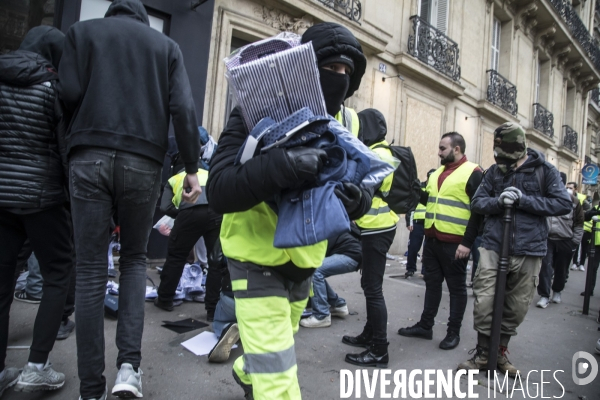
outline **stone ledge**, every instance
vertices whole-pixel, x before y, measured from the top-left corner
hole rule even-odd
[[[479,100],[476,107],[481,115],[494,121],[501,123],[507,122],[511,122],[520,123],[519,119],[508,112],[486,100]]]
[[[452,80],[445,75],[407,53],[403,53],[395,57],[387,57],[385,58],[397,67],[402,75],[409,76],[428,85],[434,86],[432,88],[438,89],[444,94],[451,97],[458,97],[463,95],[466,88],[459,83]]]
[[[558,146],[558,154],[571,161],[575,161],[579,159],[579,155],[574,152],[566,147],[562,145]]]
[[[526,130],[526,135],[527,139],[529,139],[537,143],[546,147],[551,147],[556,146],[554,139],[547,136],[541,132],[534,128],[529,128],[527,129]]]

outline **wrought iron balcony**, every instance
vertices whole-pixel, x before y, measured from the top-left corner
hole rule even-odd
[[[578,150],[578,136],[577,132],[573,130],[569,125],[563,125],[563,146],[577,154]]]
[[[362,15],[362,6],[360,0],[315,0],[352,20],[360,24],[360,20]]]
[[[452,40],[443,33],[415,14],[411,19],[413,27],[413,35],[409,35],[408,48],[408,53],[437,70],[455,81],[460,81],[461,70],[458,64],[459,52],[458,44]]]
[[[489,74],[487,93],[487,100],[493,104],[505,110],[514,116],[517,116],[518,106],[516,102],[517,94],[517,87],[493,69],[485,71]]]
[[[600,71],[600,50],[583,22],[579,17],[573,8],[570,1],[560,0],[549,0],[567,26],[573,36],[582,47],[598,71]]]
[[[539,103],[534,103],[534,128],[538,130],[550,138],[553,138],[554,134],[553,123],[553,114],[546,109]]]

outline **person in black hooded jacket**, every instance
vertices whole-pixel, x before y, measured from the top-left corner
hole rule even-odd
[[[52,27],[42,26],[30,29],[18,50],[0,57],[0,275],[0,384],[0,394],[8,387],[16,383],[16,390],[34,391],[58,389],[64,385],[65,375],[54,371],[47,360],[57,336],[69,285],[72,266],[72,245],[65,187],[66,182],[56,132],[60,122],[60,113],[57,107],[55,86],[58,76],[56,71],[61,59],[64,34]],[[43,294],[36,318],[29,359],[20,376],[18,370],[4,366],[8,336],[10,306],[13,300],[14,276],[19,251],[28,237],[38,260],[44,280]]]
[[[216,212],[224,215],[221,231],[221,245],[228,262],[235,299],[237,320],[246,355],[235,360],[233,371],[234,379],[245,390],[247,400],[253,396],[263,399],[279,398],[300,399],[301,395],[297,378],[293,334],[298,330],[300,317],[308,297],[311,274],[322,264],[327,246],[326,240],[313,245],[288,249],[278,249],[273,246],[273,238],[277,217],[265,202],[272,199],[283,190],[314,181],[327,158],[321,149],[302,147],[290,149],[276,148],[252,158],[242,165],[234,165],[237,153],[249,134],[244,124],[239,107],[235,108],[230,115],[228,123],[220,137],[217,151],[212,160],[207,186],[209,205]],[[328,113],[334,117],[341,109],[343,101],[357,89],[366,66],[366,61],[359,43],[347,28],[333,23],[322,23],[309,28],[302,37],[303,42],[312,41],[320,69],[322,86]],[[345,207],[350,219],[357,219],[370,209],[372,195],[369,191],[350,184],[344,191],[337,193]]]
[[[195,107],[181,52],[177,44],[165,35],[151,28],[144,5],[138,0],[114,0],[103,18],[78,22],[71,26],[66,35],[58,89],[69,122],[66,139],[69,162],[71,204],[77,257],[77,271],[76,307],[78,367],[81,399],[96,399],[106,397],[103,315],[103,303],[107,278],[107,233],[113,213],[118,216],[121,233],[119,310],[116,343],[119,350],[116,366],[120,369],[111,394],[120,397],[142,397],[142,389],[140,365],[144,314],[147,246],[154,212],[160,190],[162,165],[168,145],[168,129],[171,120],[187,175],[183,179],[183,201],[195,202],[201,191],[197,177],[199,148]]]

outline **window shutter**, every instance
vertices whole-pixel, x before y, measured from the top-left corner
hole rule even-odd
[[[437,29],[441,31],[445,34],[447,33],[448,11],[448,0],[437,0],[437,18],[436,25]]]
[[[430,23],[431,23],[431,9],[432,3],[431,5],[432,0],[421,0],[420,2],[419,15],[421,18]]]

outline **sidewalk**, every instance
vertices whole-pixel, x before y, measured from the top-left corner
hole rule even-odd
[[[596,361],[600,363],[600,356],[594,354],[595,343],[600,337],[597,324],[600,296],[592,297],[590,316],[581,316],[583,298],[578,294],[583,290],[585,273],[570,271],[570,277],[562,297],[563,304],[550,304],[547,309],[536,308],[537,293],[518,335],[511,341],[509,358],[522,372],[523,381],[530,370],[565,370],[555,375],[566,391],[562,399],[600,399],[600,374],[591,384],[584,386],[575,385],[571,377],[571,360],[575,352],[584,351],[593,354]],[[242,348],[235,349],[227,364],[208,364],[206,356],[196,357],[179,344],[198,334],[201,330],[179,335],[160,326],[162,320],[177,320],[191,317],[203,320],[207,317],[202,303],[186,303],[171,313],[165,312],[147,302],[142,367],[144,372],[143,391],[145,399],[210,400],[226,400],[243,399],[243,393],[233,380],[231,370],[234,359],[242,353]],[[461,342],[457,349],[449,351],[439,350],[438,345],[445,335],[445,326],[448,316],[448,294],[445,290],[432,341],[401,337],[396,333],[398,328],[412,325],[418,321],[422,310],[425,287],[422,279],[415,277],[409,280],[403,279],[405,268],[396,260],[389,260],[384,287],[389,316],[390,370],[433,369],[454,370],[458,364],[470,357],[466,352],[475,347],[476,335],[472,327],[472,315],[473,297],[470,296],[461,334]],[[343,361],[346,353],[361,351],[341,343],[342,335],[361,333],[365,318],[365,302],[360,285],[360,274],[354,273],[332,278],[330,282],[336,291],[347,300],[350,311],[358,313],[342,319],[334,318],[331,328],[317,329],[301,328],[296,337],[296,349],[300,384],[304,400],[340,399],[340,369],[347,369],[353,372],[358,368]],[[40,399],[57,400],[78,400],[75,336],[57,343],[50,357],[55,369],[66,374],[68,380],[60,391],[34,394],[16,393],[11,389],[5,392],[2,400]],[[19,302],[12,304],[9,346],[28,346],[31,342],[31,332],[37,306]],[[105,318],[105,328],[107,363],[106,376],[110,391],[117,372],[115,365],[117,352],[114,342],[116,320]],[[561,396],[562,389],[549,372],[544,377],[544,397]],[[9,350],[6,365],[21,367],[25,364],[28,354],[27,350]],[[511,398],[541,398],[541,393],[535,394],[535,386],[529,384],[530,397],[523,396],[520,390]],[[488,398],[486,386],[474,389],[481,399]],[[540,372],[531,374],[530,382],[540,383]],[[158,284],[159,278],[155,270],[149,270],[150,277]],[[464,391],[467,383],[464,379],[460,384]],[[498,392],[495,398],[507,398]],[[361,398],[367,398],[363,387]],[[378,385],[375,398],[380,398]],[[480,383],[486,383],[482,374]]]

